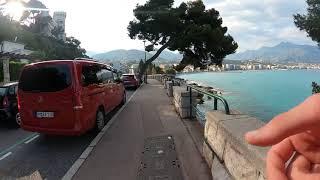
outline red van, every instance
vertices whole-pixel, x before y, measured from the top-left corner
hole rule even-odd
[[[102,130],[105,124],[105,118],[107,114],[119,105],[124,104],[126,100],[126,94],[125,89],[118,76],[115,70],[108,66],[97,62],[86,60],[60,60],[58,61],[47,61],[31,64],[24,67],[20,77],[18,91],[18,103],[21,121],[21,126],[24,130],[46,134],[63,135],[79,135],[83,134],[89,130],[94,128],[98,131]]]

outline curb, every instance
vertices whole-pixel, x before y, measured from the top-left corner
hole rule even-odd
[[[73,177],[77,172],[88,157],[92,151],[100,141],[101,140],[103,136],[107,131],[113,124],[115,120],[119,115],[132,99],[142,86],[140,86],[132,95],[129,99],[118,111],[111,119],[97,136],[93,139],[89,145],[83,152],[80,156],[70,168],[67,172],[62,178],[62,180],[71,180]]]

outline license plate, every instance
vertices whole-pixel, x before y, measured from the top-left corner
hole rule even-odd
[[[54,112],[36,112],[36,117],[39,118],[54,118]]]

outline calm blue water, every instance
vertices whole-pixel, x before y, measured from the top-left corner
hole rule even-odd
[[[231,109],[235,109],[259,118],[264,121],[268,121],[278,114],[286,111],[304,101],[311,93],[312,89],[311,84],[313,81],[320,82],[320,71],[298,70],[292,71],[256,71],[234,72],[227,72],[217,73],[213,72],[181,75],[179,77],[190,80],[196,81],[203,84],[222,89],[227,92],[224,96],[229,103]]]

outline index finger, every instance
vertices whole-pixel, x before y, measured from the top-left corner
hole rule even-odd
[[[273,119],[265,126],[255,131],[246,134],[246,140],[251,144],[262,146],[268,146],[276,144],[280,142],[284,139],[288,137],[311,129],[316,126],[320,126],[320,95],[318,94],[310,97],[301,104],[290,110],[284,113],[277,116]]]

